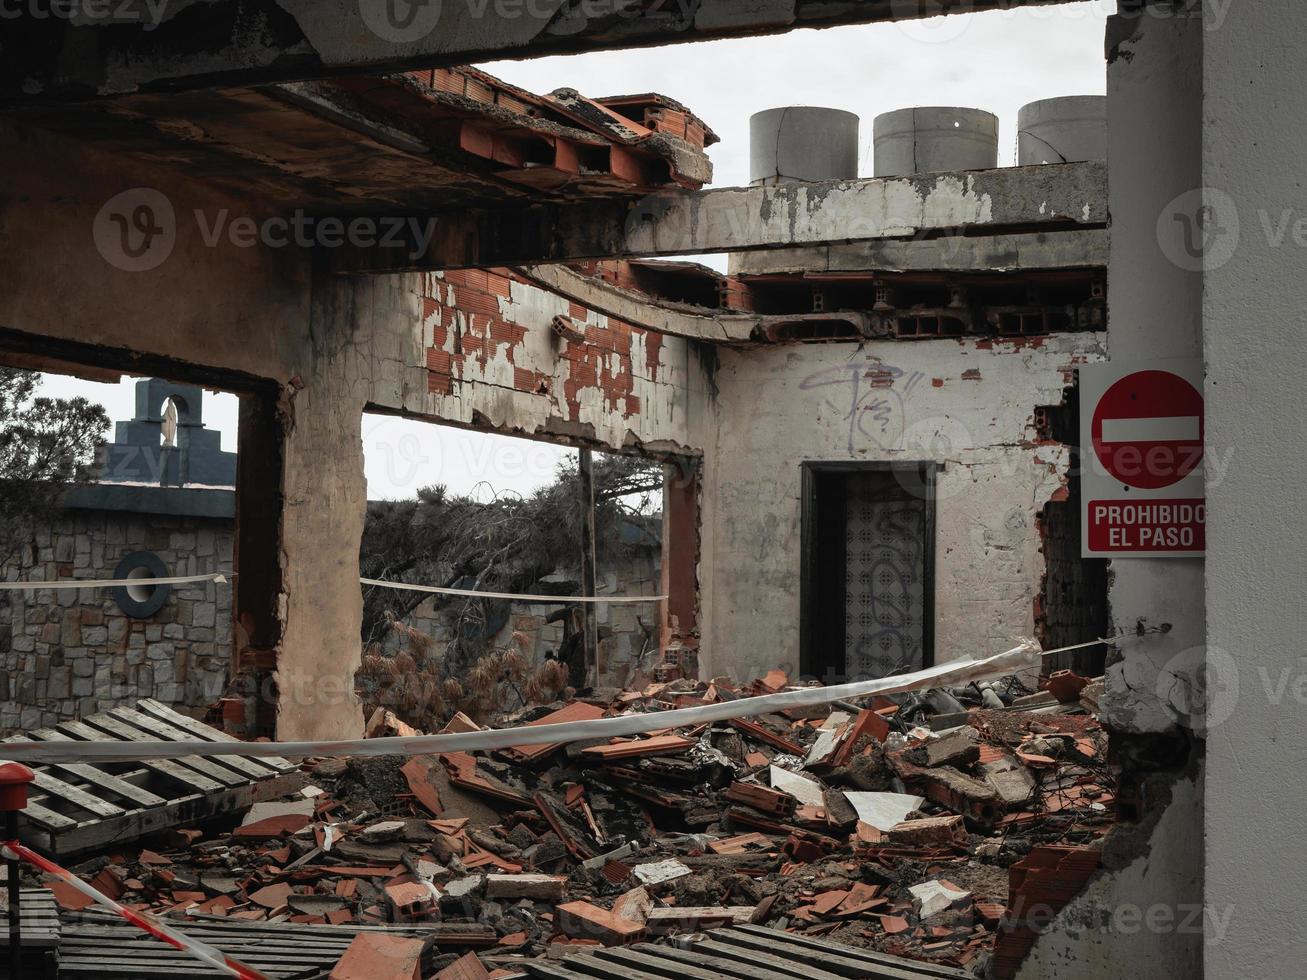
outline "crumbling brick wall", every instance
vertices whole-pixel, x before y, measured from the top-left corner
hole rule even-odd
[[[504,270],[455,270],[423,277],[423,325],[428,387],[442,416],[469,415],[465,402],[473,401],[471,422],[481,415],[498,424],[485,405],[496,389],[508,398],[499,399],[514,409],[503,418],[507,427],[532,433],[582,437],[615,448],[657,442],[666,450],[689,441],[688,400],[703,390],[688,367],[687,343],[602,315],[548,292]]]

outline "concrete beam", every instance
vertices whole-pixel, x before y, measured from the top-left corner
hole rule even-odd
[[[515,270],[527,279],[578,304],[629,324],[669,335],[719,343],[743,343],[751,340],[763,317],[755,314],[702,311],[695,312],[659,302],[653,298],[624,289],[602,279],[584,275],[564,265],[540,265]]]
[[[513,211],[467,211],[439,216],[429,249],[335,250],[329,261],[341,272],[399,272],[461,267],[517,266],[591,259],[689,255],[884,240],[936,239],[984,233],[1005,234],[1102,228],[1107,222],[1107,179],[1105,163],[1094,162],[816,184],[796,184],[690,192],[671,191],[650,195],[635,202],[611,201],[540,205]]]
[[[1108,230],[1079,228],[1067,231],[938,238],[921,241],[880,241],[806,248],[759,250],[732,257],[731,273],[742,276],[757,275],[815,273],[866,273],[870,274],[1020,272],[1108,267]]]
[[[1108,233],[1105,229],[1078,229],[1059,232],[883,242],[812,248],[759,250],[733,257],[733,274],[801,275],[815,272],[875,274],[986,273],[1022,273],[1053,270],[1103,269],[1107,267]],[[803,317],[711,310],[671,303],[625,289],[601,278],[584,275],[565,265],[539,265],[516,269],[522,276],[576,303],[631,324],[670,335],[718,343],[746,343],[757,339],[770,322],[793,322]]]
[[[653,5],[624,0],[389,0],[236,0],[166,3],[155,0],[110,0],[93,16],[89,5],[75,5],[65,14],[53,9],[4,20],[5,56],[0,65],[0,105],[104,98],[120,94],[292,81],[350,73],[379,74],[448,65],[785,32],[793,29],[913,19],[951,12],[1000,9],[1065,2],[1070,0],[754,0],[681,0]]]

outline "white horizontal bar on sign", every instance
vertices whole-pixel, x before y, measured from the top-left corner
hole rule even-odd
[[[400,590],[469,597],[492,598],[552,605],[564,605],[572,603],[650,603],[666,600],[666,595],[638,596],[583,596],[516,594],[419,585],[365,578],[360,578],[361,584]]]
[[[1161,442],[1198,441],[1201,437],[1201,419],[1196,416],[1178,417],[1128,418],[1104,419],[1102,425],[1102,441],[1107,443],[1126,442]]]
[[[130,586],[141,586],[203,582],[225,583],[227,579],[224,575],[211,573],[203,575],[150,578],[106,579],[70,579],[50,581],[26,581],[0,582],[0,590],[24,590],[29,591],[67,589],[98,588]]]
[[[8,760],[31,764],[79,762],[98,760],[131,761],[237,755],[249,757],[279,757],[417,755],[462,751],[485,751],[517,746],[560,743],[625,736],[814,706],[846,699],[965,684],[1038,667],[1042,654],[1035,641],[1026,641],[1014,649],[987,658],[946,663],[909,674],[827,687],[808,687],[702,706],[632,714],[594,720],[436,735],[308,742],[104,741],[6,743],[0,749]]]

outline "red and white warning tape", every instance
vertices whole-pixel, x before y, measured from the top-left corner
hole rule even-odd
[[[133,925],[154,937],[190,955],[227,975],[249,980],[270,980],[266,975],[233,959],[215,947],[169,929],[155,917],[126,908],[85,882],[76,875],[52,862],[16,841],[10,841],[0,845],[0,855],[5,859],[26,861],[46,873],[57,877],[96,903],[111,910]]]

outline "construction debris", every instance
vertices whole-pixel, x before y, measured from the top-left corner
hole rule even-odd
[[[828,939],[871,956],[894,956],[967,971],[1015,969],[1034,937],[1009,911],[1017,902],[1064,906],[1098,865],[1098,841],[1114,824],[1115,775],[1107,760],[1107,736],[1083,705],[1050,699],[1032,708],[990,708],[977,692],[939,698],[954,724],[936,732],[918,697],[908,720],[893,697],[660,732],[600,744],[557,744],[430,756],[308,760],[284,798],[186,826],[162,826],[144,842],[112,842],[72,870],[127,908],[162,916],[238,956],[250,928],[307,937],[299,957],[339,980],[353,976],[466,978],[561,975],[548,964],[603,948],[638,959],[692,934],[729,927],[732,955],[758,941],[755,925],[788,934],[811,959]],[[745,687],[676,680],[633,692],[609,692],[497,719],[497,726],[552,723],[726,700],[775,690],[787,681],[775,675]],[[125,926],[86,908],[86,897],[51,881],[65,929],[81,949]],[[378,736],[404,730],[401,718],[379,712],[368,727]],[[274,943],[263,949],[270,976],[289,952]],[[464,717],[457,731],[480,727]]]

